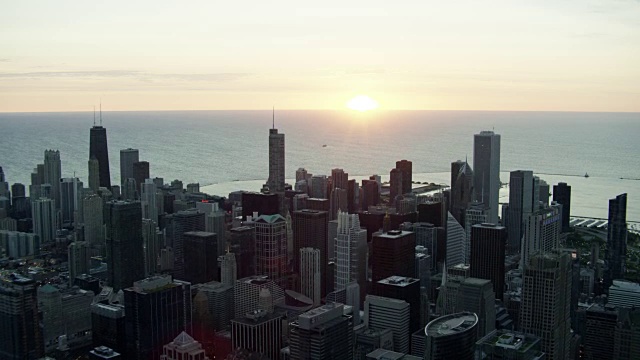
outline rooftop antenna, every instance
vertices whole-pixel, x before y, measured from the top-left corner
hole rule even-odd
[[[272,112],[272,129],[275,129],[275,107],[273,107]]]
[[[100,126],[102,126],[102,119],[101,104],[101,99],[100,101]]]
[[[96,117],[95,104],[93,107],[93,125],[95,128],[96,122]]]

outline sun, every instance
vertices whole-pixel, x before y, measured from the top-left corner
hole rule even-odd
[[[379,107],[379,104],[373,99],[365,95],[358,95],[352,99],[347,102],[346,106],[350,109],[362,112],[373,110]]]

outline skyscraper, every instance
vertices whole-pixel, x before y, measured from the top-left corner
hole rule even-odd
[[[89,246],[86,241],[75,241],[68,245],[69,279],[69,286],[74,286],[75,278],[82,274],[88,274],[90,265],[90,255],[91,255]]]
[[[500,170],[500,135],[496,134],[492,131],[482,131],[474,136],[474,155],[473,159],[474,179],[474,184],[476,200],[483,203],[488,211],[488,221],[492,223],[498,223],[499,198],[500,180],[499,176]]]
[[[383,297],[397,299],[406,301],[410,306],[410,334],[418,330],[420,326],[420,309],[421,305],[420,292],[420,280],[412,277],[395,276],[391,276],[373,284],[372,294]]]
[[[58,219],[57,212],[55,208],[55,204],[53,200],[48,198],[41,198],[32,202],[33,232],[40,237],[40,243],[43,245],[49,244],[55,241],[56,232],[58,229]]]
[[[146,278],[142,280],[134,282],[132,287],[124,288],[124,294],[127,349],[127,359],[143,360],[160,358],[163,345],[168,343],[183,331],[191,332],[192,314],[191,287],[189,283],[171,279],[170,275],[163,275]]]
[[[164,241],[163,233],[159,229],[156,222],[150,219],[142,219],[142,230],[144,250],[144,254],[145,276],[151,276],[158,272],[158,256],[160,255],[160,251]]]
[[[313,309],[298,316],[298,319],[291,324],[290,335],[290,347],[292,359],[314,359],[353,360],[353,339],[352,328],[350,317],[343,314],[343,304],[337,303],[329,303],[323,306]]]
[[[237,277],[238,279],[256,275],[256,260],[255,253],[256,255],[255,240],[255,227],[253,226],[243,226],[230,229],[230,249],[236,256],[236,260],[238,264],[238,270]]]
[[[321,284],[320,261],[320,250],[315,248],[306,247],[304,248],[300,248],[299,254],[300,262],[299,275],[300,273],[300,293],[312,299],[314,306],[319,306],[321,299]]]
[[[368,256],[367,239],[367,234],[366,230],[360,227],[359,218],[357,214],[348,214],[345,212],[339,212],[338,217],[337,236],[329,241],[334,241],[335,245],[335,269],[334,290],[340,290],[346,287],[350,283],[354,281],[358,283],[361,289],[365,289],[367,280],[367,260]]]
[[[565,359],[569,357],[570,339],[570,318],[571,286],[572,286],[570,257],[568,253],[554,252],[538,253],[529,258],[523,272],[523,283],[520,316],[520,326],[522,331],[540,337],[542,350],[546,353],[549,360]]]
[[[91,157],[88,162],[88,184],[89,188],[95,192],[97,192],[100,186],[100,173],[99,162],[95,157]]]
[[[284,287],[287,270],[287,241],[286,220],[280,215],[260,215],[254,222],[255,226],[256,272],[259,275],[265,275],[282,287]]]
[[[537,252],[548,252],[558,248],[560,243],[561,223],[561,205],[553,203],[548,207],[540,209],[524,219],[523,228],[523,240],[521,250],[521,259],[520,264],[521,268],[526,264],[529,257]]]
[[[303,210],[294,211],[292,215],[293,245],[293,252],[294,256],[293,263],[293,268],[298,272],[300,268],[300,249],[306,247],[311,247],[319,250],[320,254],[321,296],[326,296],[327,281],[332,279],[326,279],[326,267],[328,260],[327,232],[328,230],[328,213],[325,211],[321,211],[305,209]]]
[[[399,169],[395,168],[390,171],[390,200],[392,204],[396,197],[403,194],[403,172]]]
[[[381,232],[374,233],[371,244],[371,252],[372,281],[376,282],[393,275],[411,277],[415,275],[415,247],[416,245],[414,233],[405,231],[393,230],[385,233]]]
[[[5,278],[0,276],[0,328],[4,329],[0,333],[0,358],[10,360],[35,359],[44,355],[44,348],[42,331],[40,325],[36,287],[34,280],[13,274]]]
[[[534,191],[533,172],[526,170],[519,170],[510,172],[509,191],[509,203],[507,221],[508,243],[508,252],[515,255],[521,248],[521,242],[523,235],[523,223],[534,210],[534,202],[538,202],[538,198],[534,198]]]
[[[407,160],[396,161],[396,169],[399,169],[402,173],[402,190],[401,194],[406,194],[412,192],[412,162]]]
[[[473,193],[474,189],[473,178],[473,172],[467,161],[459,160],[451,163],[451,187],[450,212],[460,224],[465,224],[465,214],[469,205],[473,200]]]
[[[89,158],[90,160],[95,158],[98,162],[98,168],[99,186],[109,188],[111,187],[110,179],[109,159],[108,155],[107,140],[106,128],[102,127],[101,125],[97,126],[94,125],[90,131],[90,149]],[[89,164],[90,185],[91,187],[91,161]]]
[[[91,194],[82,199],[83,205],[84,237],[85,241],[89,244],[92,249],[97,249],[98,253],[102,255],[105,247],[105,239],[103,217],[103,202],[99,195]]]
[[[475,313],[469,312],[463,312],[448,315],[437,318],[433,320],[426,326],[425,331],[427,338],[425,360],[444,360],[448,359],[465,360],[474,360],[474,349],[477,338],[477,333],[476,328],[478,324],[478,317]]]
[[[135,181],[136,185],[136,189],[139,194],[141,191],[142,185],[146,179],[150,178],[150,169],[149,162],[145,161],[141,161],[133,163],[133,177]]]
[[[449,211],[447,213],[446,249],[446,262],[451,266],[465,263],[468,256],[465,252],[468,249],[466,235],[464,229],[453,216]]]
[[[609,287],[614,279],[623,279],[626,271],[627,245],[627,225],[626,221],[627,199],[627,193],[617,195],[614,199],[609,199],[608,228],[606,258],[605,287]]]
[[[192,231],[183,233],[184,249],[184,280],[194,284],[200,284],[215,280],[219,280],[218,275],[217,261],[218,257],[217,248],[217,235],[213,233],[201,231]]]
[[[44,157],[44,183],[50,184],[52,188],[52,198],[55,202],[55,209],[60,209],[61,205],[60,196],[61,163],[60,156],[60,152],[57,150],[45,150]]]
[[[109,285],[113,287],[115,291],[132,286],[134,282],[144,278],[144,253],[143,248],[141,207],[139,202],[117,201],[113,200],[105,204],[104,214],[106,225],[106,230],[107,275]]]
[[[553,201],[554,201],[562,205],[562,231],[565,232],[569,231],[570,227],[569,225],[570,221],[571,197],[571,186],[570,186],[563,182],[561,182],[553,186]]]
[[[272,193],[284,193],[285,177],[285,134],[279,134],[277,129],[274,127],[269,130],[269,176],[267,184]]]
[[[120,172],[121,186],[123,186],[126,179],[134,178],[133,171],[133,164],[139,161],[139,153],[138,149],[127,148],[120,150]]]
[[[140,198],[142,209],[142,215],[144,219],[149,219],[157,223],[158,219],[157,192],[157,187],[152,179],[145,179],[145,181],[142,185]]]
[[[348,186],[348,174],[343,171],[345,170],[337,168],[336,168],[331,170],[332,190],[333,191],[338,188],[340,189],[347,190]],[[342,209],[345,210],[347,209]]]
[[[467,264],[470,262],[471,248],[470,249],[471,243],[472,229],[473,225],[487,223],[487,216],[483,204],[474,202],[469,204],[464,217],[465,220],[464,225],[466,241],[467,248],[465,250]],[[505,242],[507,241],[505,238]]]
[[[83,183],[77,178],[61,178],[59,182],[60,198],[61,222],[63,226],[72,226],[76,221],[76,216],[77,212],[80,212],[78,217],[82,219],[82,214],[81,210],[82,206],[82,195]]]
[[[221,281],[224,285],[233,287],[237,279],[237,265],[236,258],[235,254],[231,252],[228,252],[220,257],[221,261]]]
[[[507,235],[506,228],[493,224],[486,223],[472,226],[471,235],[470,277],[491,280],[495,294],[495,298],[499,299],[503,299],[505,270],[504,266],[505,258],[505,250]]]
[[[219,208],[218,203],[205,200],[196,203],[196,209],[204,213],[205,213],[205,231],[215,233],[217,236],[217,252],[220,256],[225,253],[227,247],[225,211]]]
[[[251,352],[261,354],[265,356],[269,359],[279,359],[282,345],[282,324],[283,316],[279,314],[269,313],[263,310],[254,310],[239,317],[231,321],[231,335],[233,349],[245,349]]]
[[[166,232],[168,240],[167,243],[173,247],[174,253],[174,269],[173,274],[176,279],[183,279],[185,274],[184,271],[185,266],[184,239],[184,233],[192,231],[204,231],[205,229],[204,219],[205,214],[194,209],[190,210],[180,211],[171,215],[170,225],[167,225]]]

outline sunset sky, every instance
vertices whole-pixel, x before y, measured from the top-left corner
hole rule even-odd
[[[434,1],[242,1],[18,1],[0,0],[0,112],[27,111],[89,111],[101,100],[105,110],[270,109],[273,105],[281,109],[346,109],[345,103],[360,94],[376,99],[382,109],[530,110],[603,111],[640,111],[640,0]]]

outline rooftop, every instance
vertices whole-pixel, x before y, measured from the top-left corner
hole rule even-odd
[[[478,317],[475,313],[467,312],[464,312],[443,316],[433,320],[426,325],[425,332],[427,336],[438,337],[451,335],[464,332],[475,327],[478,321]]]
[[[393,285],[401,287],[405,287],[406,286],[421,281],[418,279],[400,276],[391,276],[389,277],[378,281],[379,284],[384,284]]]

